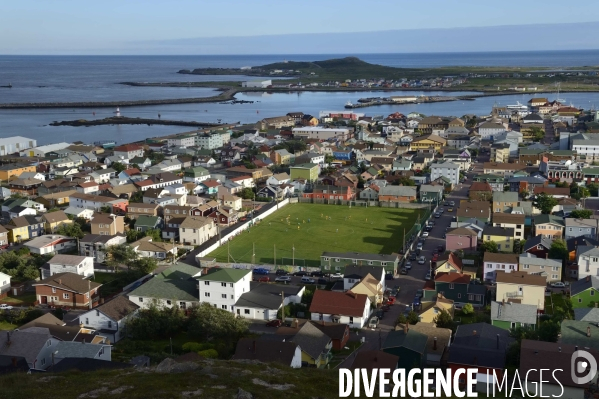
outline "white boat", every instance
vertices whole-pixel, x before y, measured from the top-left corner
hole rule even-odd
[[[523,110],[527,110],[528,108],[528,106],[522,104],[518,101],[517,100],[517,104],[513,105],[507,105],[506,108],[508,109]]]

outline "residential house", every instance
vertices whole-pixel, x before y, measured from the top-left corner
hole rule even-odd
[[[56,347],[59,341],[51,335],[47,328],[34,329],[7,331],[0,335],[0,356],[7,358],[11,361],[24,358],[27,364],[28,371],[34,370],[43,371],[52,365],[52,353],[56,351]]]
[[[582,308],[595,307],[599,300],[599,278],[595,275],[588,275],[575,282],[571,283],[570,290],[570,299],[573,308]]]
[[[362,294],[367,295],[371,303],[376,306],[382,304],[383,300],[383,295],[384,291],[382,281],[368,274],[358,282],[351,288],[351,292],[358,294]]]
[[[74,222],[61,210],[57,211],[43,214],[41,219],[44,223],[45,232],[50,234],[55,233],[58,228],[63,225],[71,224]]]
[[[471,200],[484,201],[489,201],[493,198],[494,194],[492,186],[487,182],[473,182],[469,188],[468,195]]]
[[[545,257],[541,258],[529,253],[524,253],[519,256],[519,270],[532,274],[544,276],[549,283],[561,281],[562,279],[562,260],[550,259]]]
[[[250,292],[250,283],[252,279],[252,271],[243,269],[230,269],[219,269],[204,275],[197,277],[199,290],[199,299],[200,303],[206,302],[221,309],[234,313],[236,303],[243,293]]]
[[[6,182],[12,180],[19,177],[23,173],[29,172],[36,173],[36,168],[35,164],[17,163],[8,163],[6,164],[0,165],[0,181]]]
[[[370,276],[381,284],[380,288],[383,293],[385,290],[385,277],[386,271],[384,267],[378,266],[367,266],[361,265],[349,264],[345,267],[343,281],[343,289],[346,291],[351,289],[358,283],[368,276]],[[371,300],[371,302],[375,302]]]
[[[350,291],[344,293],[331,291],[317,290],[314,294],[310,308],[311,320],[316,321],[326,321],[347,324],[352,328],[362,328],[367,322],[370,315],[371,307],[370,300],[367,295],[359,294],[355,294]]]
[[[238,300],[235,302],[234,307],[236,315],[244,318],[258,320],[272,320],[277,318],[277,313],[283,305],[287,306],[291,303],[296,304],[300,303],[305,290],[304,286],[284,285],[285,286],[254,282],[250,282],[249,291],[242,293]]]
[[[94,258],[94,262],[101,263],[105,263],[106,253],[106,248],[113,245],[121,245],[126,243],[126,237],[123,235],[109,235],[87,234],[79,240],[79,254],[86,257],[90,257]]]
[[[492,208],[494,213],[502,213],[508,210],[519,206],[519,200],[517,192],[493,192],[493,206]]]
[[[534,232],[536,236],[540,236],[547,239],[553,240],[562,238],[564,232],[565,226],[564,219],[553,215],[546,214],[542,214],[534,217],[533,221],[534,225]],[[576,227],[572,227],[573,230],[571,230],[573,236],[567,238],[574,238],[578,232],[575,233]]]
[[[332,341],[330,337],[314,325],[313,323],[308,322],[303,324],[303,325],[295,335],[291,338],[291,342],[295,343],[301,348],[302,356],[302,362],[305,362],[318,368],[326,366],[332,357]]]
[[[290,176],[286,173],[277,173],[279,174],[275,174],[267,179],[266,184],[269,186],[278,186],[282,184],[288,184],[290,180]]]
[[[486,323],[459,324],[455,333],[455,338],[449,350],[449,355],[447,359],[447,366],[451,371],[451,375],[464,368],[477,368],[478,372],[476,376],[477,383],[476,390],[482,392],[486,392],[487,386],[487,381],[494,383],[502,381],[506,362],[506,354],[509,347],[515,340],[509,336],[509,331]],[[460,387],[464,388],[466,379],[460,379]]]
[[[8,224],[4,226],[8,231],[8,241],[11,243],[18,243],[37,237],[41,236],[45,233],[44,223],[36,217],[31,215],[25,215],[27,216],[22,216],[11,219]]]
[[[177,247],[168,242],[154,242],[151,237],[146,236],[137,241],[130,244],[139,258],[154,258],[159,261],[163,261],[168,258],[175,259],[177,252]]]
[[[210,172],[206,169],[200,166],[198,166],[191,168],[187,168],[184,173],[183,181],[189,182],[200,183],[210,178]]]
[[[476,219],[480,225],[485,225],[491,221],[491,208],[489,203],[485,201],[462,201],[459,206],[456,212],[456,218],[458,222],[464,222],[469,221],[472,219]]]
[[[537,319],[537,307],[534,305],[530,305],[513,302],[505,302],[491,301],[491,325],[508,330],[520,327],[525,328],[536,329]]]
[[[428,339],[427,335],[412,329],[408,324],[404,324],[404,328],[400,330],[390,331],[387,336],[381,347],[382,351],[388,354],[399,357],[397,368],[404,369],[407,371],[416,368],[420,368],[426,366],[427,348],[427,343]]]
[[[583,219],[565,218],[565,238],[568,239],[576,237],[584,236],[593,239],[597,239],[597,231],[599,220],[595,219]]]
[[[0,225],[0,248],[8,246],[9,242],[8,231],[4,226]]]
[[[410,151],[429,150],[439,151],[442,147],[446,146],[447,140],[439,136],[435,135],[425,135],[413,139],[410,144]]]
[[[295,158],[294,154],[289,153],[286,149],[281,149],[277,150],[273,150],[270,155],[270,159],[276,164],[274,165],[288,165],[293,163]]]
[[[595,323],[599,323],[599,307],[591,307],[593,308],[588,307],[586,308],[578,307],[573,309],[574,311],[574,320],[581,321],[585,321]]]
[[[465,274],[469,274],[472,279],[476,278],[476,273],[465,273],[463,264],[461,260],[455,253],[451,252],[447,255],[442,255],[444,256],[435,262],[434,261],[433,271],[433,275],[440,272],[453,273]]]
[[[485,252],[483,260],[484,267],[483,268],[483,276],[486,281],[495,281],[497,271],[501,271],[508,273],[518,271],[519,258],[517,254],[505,253],[499,253]]]
[[[546,238],[542,235],[536,235],[536,236],[529,238],[524,245],[522,249],[523,253],[527,253],[532,254],[540,258],[546,258],[551,247],[552,241],[550,238]]]
[[[195,216],[188,216],[180,223],[179,232],[180,242],[193,245],[199,245],[205,242],[217,234],[217,228],[213,219],[205,217]]]
[[[467,303],[472,304],[474,308],[479,308],[485,305],[486,299],[486,291],[484,287],[485,286],[470,284],[471,278],[469,274],[438,272],[434,278],[435,291],[432,298],[436,298],[439,293],[446,298],[454,301],[455,306],[462,306]],[[432,299],[425,296],[423,300]]]
[[[505,131],[505,127],[501,124],[492,122],[483,122],[478,128],[478,133],[482,140],[493,140],[495,136]]]
[[[99,185],[97,182],[93,181],[87,181],[85,182],[79,183],[76,188],[76,192],[82,193],[85,194],[94,194],[94,195],[98,194],[99,190]]]
[[[72,273],[80,275],[86,278],[94,276],[94,261],[93,257],[81,256],[75,255],[59,254],[52,257],[41,269],[41,276],[43,280],[56,274],[65,273]]]
[[[99,331],[113,343],[117,342],[126,336],[126,323],[137,313],[139,306],[128,299],[124,296],[120,295],[111,300],[100,305],[93,310],[83,313],[79,317],[79,323],[84,326]]]
[[[32,284],[35,288],[36,292],[36,298],[39,303],[57,306],[64,306],[85,309],[90,308],[99,300],[98,289],[102,284],[89,280],[78,274],[66,272],[55,274],[50,277],[43,279]]]
[[[75,190],[69,190],[65,191],[47,194],[42,195],[35,200],[46,208],[49,209],[56,207],[62,207],[69,204],[69,196],[77,191]]]
[[[372,254],[352,252],[332,252],[324,251],[320,258],[320,264],[321,270],[325,273],[329,273],[335,271],[340,272],[344,272],[346,265],[373,266],[383,267],[387,273],[397,274],[398,271],[399,259],[397,255]]]
[[[485,162],[483,166],[483,173],[503,176],[505,178],[512,177],[516,171],[517,172],[526,169],[526,164],[509,163]]]
[[[238,197],[234,195],[226,194],[219,194],[218,197],[222,202],[223,206],[230,208],[237,211],[241,210],[242,206],[242,198]]]
[[[6,297],[10,292],[11,288],[11,276],[5,273],[0,272],[0,299],[2,299]]]
[[[122,157],[125,159],[130,160],[136,157],[144,157],[144,151],[142,146],[137,144],[128,144],[115,147],[113,151],[115,156]]]
[[[483,230],[483,243],[491,241],[496,243],[499,251],[504,252],[513,252],[514,237],[514,228],[507,228],[491,226],[486,226]]]
[[[416,201],[417,197],[417,188],[414,186],[394,186],[388,185],[379,189],[378,198],[379,202],[404,202],[404,203]]]
[[[446,231],[446,238],[445,242],[447,251],[453,251],[462,250],[466,252],[476,251],[478,244],[478,234],[473,230],[462,227],[460,227],[453,229]]]
[[[459,184],[460,178],[460,166],[457,164],[450,161],[446,161],[438,163],[431,163],[430,168],[431,180],[434,181],[443,177],[449,180],[449,182],[453,185]]]
[[[355,199],[355,190],[351,186],[343,187],[339,187],[327,185],[320,185],[316,184],[310,189],[306,189],[302,194],[303,198],[309,198],[315,200],[318,202],[324,202],[324,200],[328,200],[330,202],[332,200],[338,200],[349,201]]]
[[[419,196],[421,202],[428,202],[438,204],[442,201],[443,197],[444,187],[441,185],[433,185],[422,184],[420,187]]]
[[[292,368],[302,368],[302,351],[300,347],[297,343],[292,342],[269,340],[262,340],[254,338],[243,338],[238,341],[233,359],[236,360],[248,360],[257,361],[265,363],[271,363],[276,362]]]
[[[91,234],[107,235],[125,234],[124,223],[124,218],[121,216],[111,215],[100,213],[95,213],[90,223],[91,229]]]
[[[590,275],[593,276],[599,276],[599,248],[593,245],[594,246],[579,246],[576,251],[577,261],[577,273],[578,279],[583,279]]]
[[[443,295],[438,294],[436,298],[432,298],[435,302],[430,302],[432,305],[419,314],[419,323],[429,323],[433,324],[435,319],[442,311],[448,312],[453,320],[454,312],[454,301],[443,297]]]
[[[74,193],[69,196],[69,205],[74,207],[90,209],[98,211],[105,207],[109,207],[112,212],[120,211],[125,212],[128,204],[128,200],[124,199],[111,197],[78,193]]]
[[[172,218],[186,217],[191,215],[192,208],[188,206],[170,205],[166,205],[163,210],[163,214],[165,222],[168,222]]]
[[[138,217],[145,216],[155,217],[159,215],[159,210],[161,210],[160,205],[156,204],[134,203],[130,203],[127,207],[127,215],[132,219],[137,219]]]
[[[157,216],[152,216],[140,215],[135,221],[134,228],[136,231],[143,232],[153,229],[160,229],[162,225],[162,221],[161,217]]]
[[[37,237],[25,243],[24,246],[28,248],[31,253],[41,255],[55,253],[62,253],[70,251],[77,248],[77,244],[76,243],[77,239],[60,235],[42,235],[44,236]]]
[[[419,322],[417,324],[408,326],[410,330],[426,335],[427,339],[425,361],[426,365],[439,367],[446,352],[450,346],[452,335],[452,330],[447,328],[441,328],[434,325],[436,324]],[[403,330],[403,324],[398,324],[395,329],[398,330]]]
[[[515,271],[507,274],[504,270],[495,270],[497,287],[496,292],[496,300],[513,301],[519,303],[533,305],[537,306],[538,310],[543,311],[545,303],[545,290],[547,282],[544,276],[529,274],[523,271]]]
[[[128,299],[144,310],[154,304],[170,308],[174,306],[180,309],[188,309],[195,305],[199,305],[197,281],[194,277],[202,272],[203,269],[180,262],[176,263],[158,274],[128,294]]]
[[[520,240],[524,239],[525,215],[521,214],[495,213],[493,213],[492,220],[494,227],[499,227],[513,229],[514,235],[513,239]]]

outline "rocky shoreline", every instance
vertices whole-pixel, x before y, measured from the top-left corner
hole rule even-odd
[[[179,121],[156,119],[136,118],[132,118],[120,116],[115,116],[102,119],[92,120],[87,120],[83,119],[68,121],[60,121],[62,122],[55,121],[49,124],[51,126],[68,126],[77,127],[86,126],[84,127],[107,125],[140,125],[144,124],[149,126],[154,125],[166,125],[192,127],[213,127],[220,126],[223,124],[205,122],[185,121]]]

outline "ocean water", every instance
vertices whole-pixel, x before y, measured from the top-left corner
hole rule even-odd
[[[368,62],[399,67],[426,68],[444,66],[537,66],[554,68],[597,65],[599,50],[586,51],[516,52],[404,54],[258,55],[246,56],[0,56],[0,86],[12,84],[12,89],[0,88],[0,103],[107,101],[200,97],[212,96],[215,90],[208,88],[131,87],[118,84],[124,81],[152,82],[241,80],[248,79],[242,76],[206,76],[177,74],[177,70],[207,67],[231,67],[254,66],[285,60],[304,61],[356,56]],[[256,101],[252,104],[229,105],[213,103],[120,108],[125,116],[155,117],[159,114],[165,119],[190,120],[205,122],[233,122],[252,123],[264,117],[281,115],[293,111],[315,114],[322,110],[342,109],[347,101],[356,101],[359,97],[391,95],[393,93],[369,92],[350,93],[344,92],[303,92],[299,93],[240,93],[236,97],[241,100]],[[103,118],[113,114],[114,109],[38,109],[0,110],[0,137],[19,135],[33,138],[44,144],[59,140],[92,142],[100,137],[125,142],[186,131],[185,127],[163,126],[107,126],[87,128],[61,127],[49,127],[49,122],[62,120]],[[407,113],[412,111],[441,115],[488,114],[494,103],[503,104],[527,101],[532,95],[521,94],[510,96],[486,97],[478,100],[396,106],[392,105],[363,108],[357,111],[372,115],[384,115],[397,111]],[[599,93],[563,93],[559,96],[578,106],[590,108],[599,103]]]

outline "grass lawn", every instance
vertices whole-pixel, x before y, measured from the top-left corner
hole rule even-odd
[[[16,328],[17,326],[17,325],[10,323],[6,321],[0,321],[0,331],[5,330],[12,330]]]
[[[408,232],[414,225],[420,214],[424,216],[425,210],[368,207],[352,207],[332,205],[306,204],[289,204],[263,220],[256,226],[234,238],[227,245],[223,245],[209,255],[222,262],[252,263],[252,248],[255,247],[255,263],[274,264],[274,251],[276,246],[276,265],[292,265],[293,247],[295,247],[295,266],[319,266],[322,251],[376,253],[388,254],[399,251],[403,241],[404,228]],[[289,215],[289,225],[286,219]]]
[[[565,296],[561,294],[553,293],[550,298],[546,297],[545,306],[545,313],[551,316],[554,312],[554,308],[558,307],[562,309],[562,311],[568,311],[569,307],[566,302],[567,300]]]
[[[21,304],[33,304],[36,300],[36,294],[34,293],[28,293],[23,295],[12,297],[14,296],[9,296],[1,300],[0,299],[0,303],[11,304],[9,305],[17,306],[21,306]]]

